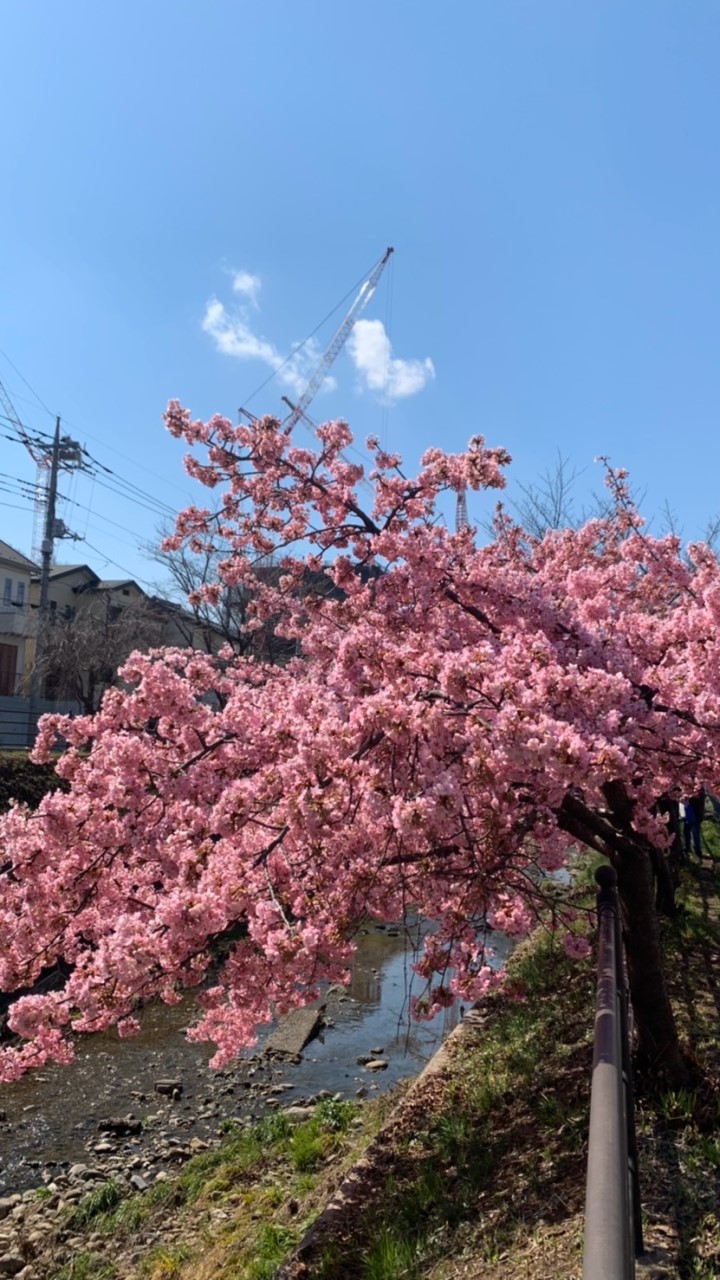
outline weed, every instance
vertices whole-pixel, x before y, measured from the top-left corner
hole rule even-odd
[[[295,1242],[295,1233],[284,1227],[269,1224],[261,1228],[257,1238],[254,1259],[247,1272],[247,1280],[272,1280],[278,1266]]]
[[[129,1235],[136,1231],[149,1215],[150,1207],[140,1197],[132,1196],[121,1201],[114,1210],[99,1217],[94,1226],[100,1233],[111,1235]]]
[[[282,1111],[276,1111],[256,1122],[252,1129],[257,1141],[263,1145],[274,1145],[287,1139],[293,1128],[291,1119]]]
[[[237,1135],[241,1128],[236,1120],[229,1118],[225,1118],[220,1121],[218,1128],[218,1132],[228,1137]]]
[[[181,1274],[182,1265],[191,1257],[190,1250],[182,1243],[168,1248],[160,1246],[154,1249],[148,1254],[141,1267],[141,1275],[149,1280],[178,1280]]]
[[[115,1182],[110,1179],[82,1197],[67,1219],[67,1227],[71,1230],[82,1230],[94,1219],[100,1215],[106,1213],[117,1205],[123,1196],[123,1189]]]
[[[377,1237],[363,1261],[362,1275],[364,1280],[409,1280],[417,1275],[417,1250],[413,1242],[386,1226]]]
[[[688,1125],[692,1120],[695,1104],[695,1094],[686,1088],[665,1092],[660,1098],[658,1104],[660,1113],[666,1121],[681,1122]]]
[[[536,1110],[539,1119],[543,1126],[554,1131],[558,1130],[562,1125],[566,1117],[566,1107],[563,1099],[555,1093],[548,1093],[542,1092],[537,1099]]]
[[[307,1172],[317,1167],[326,1153],[328,1145],[328,1139],[319,1128],[308,1124],[300,1127],[294,1132],[290,1140],[290,1159],[295,1169],[300,1172]]]
[[[703,1135],[698,1138],[695,1147],[695,1154],[698,1160],[716,1169],[720,1170],[720,1140],[716,1138],[711,1138]]]
[[[78,1254],[66,1264],[53,1276],[52,1280],[112,1280],[116,1273],[115,1267],[111,1263],[101,1262],[98,1257],[86,1252]]]
[[[358,1113],[358,1106],[350,1100],[326,1099],[319,1103],[316,1110],[316,1116],[325,1130],[341,1133],[347,1132]]]

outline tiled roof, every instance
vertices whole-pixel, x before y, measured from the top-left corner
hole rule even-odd
[[[38,566],[27,557],[2,540],[0,538],[0,560],[14,564],[20,567],[34,572],[38,570]]]

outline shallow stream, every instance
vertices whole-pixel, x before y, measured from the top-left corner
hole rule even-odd
[[[131,1145],[141,1151],[156,1140],[159,1126],[163,1141],[216,1136],[223,1119],[267,1113],[269,1090],[281,1084],[288,1086],[275,1094],[281,1105],[294,1104],[324,1091],[349,1097],[385,1090],[404,1077],[416,1075],[460,1016],[456,1007],[430,1023],[410,1023],[407,1015],[412,981],[412,943],[417,943],[417,931],[372,927],[360,935],[349,987],[330,989],[325,1016],[332,1023],[307,1045],[298,1065],[262,1061],[249,1055],[221,1073],[207,1069],[212,1047],[188,1043],[181,1030],[188,1020],[188,1006],[155,1005],[144,1011],[142,1033],[132,1039],[120,1039],[114,1031],[88,1037],[79,1046],[72,1066],[45,1068],[0,1091],[0,1109],[7,1117],[0,1124],[0,1194],[38,1184],[48,1169],[88,1158],[88,1151],[97,1152],[99,1121],[132,1113],[144,1126]],[[174,1101],[155,1093],[155,1081],[169,1077],[182,1082],[182,1095]],[[388,1066],[372,1072],[356,1060],[374,1051]]]

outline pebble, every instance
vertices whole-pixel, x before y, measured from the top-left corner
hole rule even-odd
[[[0,1256],[0,1276],[5,1276],[14,1277],[25,1268],[25,1261],[19,1254],[10,1253]]]

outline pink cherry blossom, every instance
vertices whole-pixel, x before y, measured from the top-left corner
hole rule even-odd
[[[608,516],[534,540],[499,512],[494,539],[479,546],[468,531],[453,535],[437,520],[437,500],[464,488],[501,489],[509,456],[476,437],[463,455],[428,450],[418,476],[407,479],[397,458],[373,445],[372,501],[361,500],[361,467],[342,457],[352,435],[342,421],[319,428],[315,447],[298,447],[287,430],[271,417],[238,426],[219,416],[204,425],[171,401],[166,427],[195,450],[186,462],[187,473],[222,495],[213,515],[201,504],[182,512],[168,547],[221,545],[220,581],[202,589],[212,599],[226,589],[247,593],[250,628],[291,640],[294,657],[275,667],[257,658],[169,649],[131,655],[95,717],[43,719],[33,758],[48,761],[59,738],[67,745],[56,766],[70,789],[46,796],[35,813],[16,805],[0,822],[0,990],[27,988],[60,957],[72,970],[61,993],[21,996],[11,1007],[8,1025],[18,1038],[0,1051],[0,1080],[10,1080],[46,1060],[68,1061],[76,1034],[114,1025],[132,1035],[143,1002],[196,990],[199,1015],[189,1034],[214,1041],[219,1067],[253,1041],[259,1025],[316,997],[324,982],[346,982],[357,930],[364,920],[398,921],[410,910],[431,924],[415,969],[426,987],[417,1012],[431,1014],[452,999],[476,1000],[499,980],[488,945],[490,929],[520,937],[544,916],[544,874],[564,867],[570,845],[584,842],[619,863],[669,846],[669,828],[657,800],[677,786],[690,795],[702,781],[720,790],[720,572],[712,551],[699,545],[686,561],[675,539],[649,537],[631,506],[623,472],[609,472],[614,507]]]

